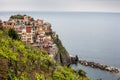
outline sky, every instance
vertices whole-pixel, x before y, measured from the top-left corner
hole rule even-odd
[[[78,11],[83,12],[120,12],[120,0],[0,0],[0,11],[75,11],[80,12]]]

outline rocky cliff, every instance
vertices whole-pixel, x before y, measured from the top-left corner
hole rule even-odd
[[[63,46],[61,41],[58,36],[58,34],[55,39],[54,37],[54,41],[58,48],[58,51],[54,58],[55,58],[56,62],[61,63],[65,65],[69,65],[71,62],[70,63],[70,58],[69,54],[65,48]]]

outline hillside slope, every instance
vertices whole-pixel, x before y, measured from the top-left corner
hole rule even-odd
[[[19,40],[15,40],[9,37],[8,34],[9,29],[3,29],[5,30],[0,30],[0,80],[33,80],[84,80],[88,80],[88,79],[85,74],[84,71],[74,71],[73,69],[69,68],[65,67],[67,66],[62,66],[58,64],[55,64],[53,60],[44,50],[40,50],[36,48],[35,48],[30,45]]]

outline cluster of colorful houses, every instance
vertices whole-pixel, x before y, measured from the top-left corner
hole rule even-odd
[[[23,15],[23,19],[13,18],[11,18],[7,21],[3,21],[3,23],[1,19],[0,22],[1,24],[2,22],[2,26],[3,30],[5,28],[11,28],[15,30],[15,32],[16,30],[21,40],[25,42],[29,43],[33,46],[37,47],[41,49],[41,48],[46,50],[48,53],[49,55],[51,51],[52,52],[57,52],[53,50],[57,50],[54,48],[57,48],[54,42],[52,37],[56,37],[56,33],[52,31],[51,26],[51,24],[47,22],[42,22],[44,21],[39,19],[35,20],[32,20],[34,19],[30,17],[25,15],[24,17]]]

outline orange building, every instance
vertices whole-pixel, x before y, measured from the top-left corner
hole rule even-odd
[[[27,26],[29,27],[26,27],[26,31],[27,33],[31,33],[31,27]]]

